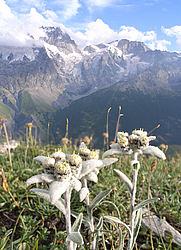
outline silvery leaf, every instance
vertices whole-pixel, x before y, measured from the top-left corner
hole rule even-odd
[[[119,144],[118,143],[114,143],[110,145],[111,149],[114,149],[121,150],[121,148]]]
[[[114,171],[118,174],[122,181],[123,180],[124,181],[128,188],[128,190],[130,193],[131,194],[133,189],[133,185],[129,178],[122,172],[120,170],[114,169]]]
[[[33,188],[35,189],[30,189],[30,191],[34,192],[34,193],[42,198],[43,198],[48,201],[51,202],[50,195],[48,191],[43,189],[39,189]],[[61,198],[55,202],[54,204],[65,216],[66,211],[65,206],[65,201]]]
[[[80,233],[81,232],[73,232],[68,235],[66,240],[69,241],[73,241],[74,243],[82,245],[83,243],[83,239]]]
[[[148,199],[141,202],[134,207],[134,211],[138,210],[138,209],[142,208],[148,204],[155,202],[159,200],[159,198],[150,198],[152,199]]]
[[[80,190],[82,185],[80,181],[76,178],[73,176],[72,175],[70,183],[72,188],[75,189],[78,193]]]
[[[84,216],[83,217],[82,223],[83,223],[88,227],[90,227],[90,220]],[[71,215],[75,218],[77,218],[79,215],[77,212],[71,211]]]
[[[39,183],[43,182],[44,181],[48,183],[50,183],[54,181],[54,176],[50,174],[47,174],[43,173],[38,175],[37,175],[30,177],[32,178],[27,179],[26,184],[28,186],[32,184]]]
[[[86,175],[87,175],[91,172],[96,168],[98,168],[102,166],[103,164],[104,163],[100,160],[91,159],[93,160],[88,160],[83,162],[82,165],[82,169],[79,177],[80,179]]]
[[[103,159],[106,157],[114,155],[119,155],[123,154],[122,150],[120,149],[113,149],[115,148],[108,150],[103,153],[102,158]]]
[[[103,165],[104,167],[112,164],[118,161],[118,159],[116,158],[106,158],[101,161],[103,161]]]
[[[101,202],[104,197],[108,195],[111,191],[112,190],[106,190],[104,191],[103,191],[96,196],[92,201],[89,206],[89,210],[91,211],[92,210]]]
[[[49,191],[50,195],[51,203],[54,204],[55,204],[56,201],[59,200],[62,194],[66,192],[65,191],[69,188],[70,182],[69,184],[69,179],[65,179],[61,181],[55,181],[52,183],[51,183]]]
[[[80,230],[83,218],[83,214],[81,212],[77,217],[75,221],[72,226],[72,232],[79,232]]]
[[[153,146],[149,146],[143,149],[142,150],[143,153],[145,154],[149,154],[155,156],[164,160],[166,159],[166,157],[164,153],[157,147]]]
[[[99,182],[98,181],[98,178],[95,172],[92,172],[85,176],[85,177],[87,180],[92,181],[95,183]]]
[[[83,187],[80,191],[80,202],[82,202],[89,194],[89,189],[85,187]]]
[[[121,221],[119,218],[111,216],[104,216],[104,218],[110,221],[121,224],[122,225],[125,227],[126,227],[126,228],[129,232],[131,236],[131,231],[128,225]]]
[[[135,223],[134,228],[134,236],[133,243],[131,247],[131,249],[133,249],[138,235],[141,225],[142,219],[142,213],[143,215],[142,210],[142,208],[141,208],[137,210],[136,217],[134,223]]]
[[[39,161],[39,162],[43,164],[41,165],[48,166],[54,166],[55,162],[55,159],[53,158],[48,157],[44,156],[38,156],[32,159],[35,161]]]

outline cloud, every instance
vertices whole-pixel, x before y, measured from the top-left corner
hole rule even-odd
[[[7,45],[11,46],[15,45],[18,46],[31,46],[33,42],[34,43],[28,34],[30,34],[36,39],[37,39],[41,36],[45,35],[41,29],[39,28],[42,26],[57,26],[57,24],[52,20],[52,16],[57,16],[52,11],[50,12],[46,12],[44,16],[37,12],[38,11],[34,8],[30,8],[32,9],[26,14],[18,14],[14,12],[11,11],[11,10],[5,2],[4,0],[0,0],[0,7],[1,5],[0,12],[0,45]]]
[[[78,1],[80,0],[64,0],[58,1],[60,0],[55,0],[51,2],[51,5],[55,7],[54,8],[60,9],[61,10],[56,12],[59,13],[60,18],[62,21],[66,21],[66,20],[70,19],[77,14],[78,14],[78,10],[81,6],[80,2]]]
[[[122,26],[120,27],[120,31],[115,31],[112,29],[100,19],[98,19],[94,22],[92,22],[88,23],[86,27],[84,32],[73,32],[69,31],[70,34],[75,41],[82,47],[89,44],[98,44],[103,42],[107,43],[116,40],[127,39],[133,41],[137,41],[144,42],[149,48],[154,49],[167,50],[167,45],[170,45],[170,42],[165,40],[158,40],[155,31],[150,31],[142,32],[133,27],[129,26]]]
[[[112,5],[116,2],[118,1],[116,0],[87,0],[87,5],[90,6],[105,7],[111,6]]]
[[[181,50],[181,26],[177,25],[175,26],[174,26],[170,28],[166,28],[162,27],[162,31],[168,36],[175,36],[176,38],[176,42]]]
[[[107,43],[116,40],[126,39],[134,41],[140,41],[145,43],[149,48],[154,49],[167,50],[167,46],[170,45],[170,42],[165,40],[158,40],[155,31],[148,31],[142,32],[133,27],[129,26],[121,26],[119,31],[116,31],[110,28],[108,24],[104,23],[100,18],[95,21],[87,23],[81,26],[80,31],[74,31],[69,28],[65,28],[63,24],[58,23],[59,17],[55,12],[49,9],[44,9],[38,12],[36,8],[32,8],[26,13],[22,13],[20,14],[14,11],[6,4],[5,0],[0,0],[0,45],[31,46],[34,42],[28,34],[32,35],[36,40],[40,37],[45,35],[42,29],[39,28],[42,26],[59,26],[62,30],[67,32],[77,43],[79,45],[83,47],[89,44],[96,44],[104,42]],[[65,11],[63,19],[69,18],[77,13],[80,4],[78,0],[63,0],[61,1],[55,0],[50,3],[55,6],[61,5],[62,9],[60,9],[61,12]],[[181,26],[176,26],[169,29],[165,29],[164,32],[168,35],[173,35],[177,36],[177,40],[181,45]],[[99,0],[98,3],[103,5],[104,4],[110,4],[114,2],[110,0]],[[31,3],[35,2],[35,0],[30,0]],[[19,0],[14,0],[15,3]],[[28,0],[23,0],[24,3]],[[88,0],[93,2],[93,0]]]

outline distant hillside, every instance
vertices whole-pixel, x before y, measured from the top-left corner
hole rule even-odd
[[[109,122],[110,134],[110,140],[113,140],[115,131],[119,105],[122,105],[122,112],[124,115],[120,120],[120,126],[119,130],[127,131],[131,132],[135,128],[143,128],[148,131],[149,131],[159,124],[161,125],[153,134],[158,136],[158,139],[156,143],[180,144],[181,140],[181,95],[178,91],[166,90],[163,88],[157,89],[151,92],[126,86],[126,83],[118,83],[113,86],[99,91],[86,97],[80,99],[74,102],[68,107],[63,110],[60,110],[55,113],[54,120],[54,131],[58,131],[58,134],[62,135],[65,130],[65,117],[69,117],[69,126],[70,136],[74,138],[93,134],[96,145],[103,145],[103,138],[102,133],[105,132],[106,124],[106,114],[108,108],[111,107]],[[121,91],[124,87],[125,91]]]

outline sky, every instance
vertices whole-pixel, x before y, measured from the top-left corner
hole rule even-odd
[[[59,26],[63,31],[68,33],[75,42],[81,47],[91,44],[96,44],[104,42],[108,43],[115,40],[126,39],[133,41],[140,41],[145,43],[149,48],[169,51],[174,51],[181,52],[181,20],[180,16],[181,8],[181,0],[0,0],[0,45],[17,46],[31,46],[32,41],[29,35],[31,35],[36,39],[44,35],[41,26]]]

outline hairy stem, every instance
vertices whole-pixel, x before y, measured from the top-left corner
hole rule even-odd
[[[71,192],[68,188],[64,195],[66,207],[66,212],[65,216],[66,222],[66,228],[67,234],[68,236],[71,232],[71,211],[70,204]],[[73,242],[71,241],[67,241],[67,250],[72,250],[73,248]]]
[[[131,234],[128,245],[128,250],[131,250],[133,248],[134,238],[135,219],[136,215],[136,211],[134,211],[135,204],[136,192],[137,181],[139,169],[139,168],[138,164],[137,166],[133,167],[133,188],[132,193],[130,198],[131,200],[131,217],[130,226]],[[137,161],[138,157],[138,153],[136,152],[133,156],[134,161]]]
[[[86,203],[88,217],[90,222],[90,229],[92,236],[94,233],[94,221],[92,213],[89,208],[90,201],[89,200],[89,195],[87,195],[85,199]],[[96,249],[96,237],[93,237],[93,239],[91,235],[90,243],[91,247],[93,250]],[[83,183],[83,187],[84,187],[88,188],[87,183],[87,179],[83,178],[82,183]]]

